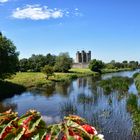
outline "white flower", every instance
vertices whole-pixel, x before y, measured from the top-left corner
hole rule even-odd
[[[97,135],[97,136],[100,140],[104,140],[104,135],[100,134]]]

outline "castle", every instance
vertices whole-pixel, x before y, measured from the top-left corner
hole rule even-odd
[[[76,63],[89,63],[89,62],[91,59],[91,52],[90,50],[87,54],[83,49],[81,52],[77,51],[76,56]]]
[[[76,56],[76,60],[74,64],[73,62],[73,68],[87,68],[89,63],[91,59],[91,51],[85,52],[83,49],[81,52],[77,51]]]

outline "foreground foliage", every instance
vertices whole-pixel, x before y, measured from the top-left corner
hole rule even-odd
[[[95,128],[87,124],[86,123],[84,119],[78,116],[76,116],[72,115],[64,118],[64,121],[58,124],[57,124],[46,126],[45,122],[42,119],[40,113],[34,110],[31,110],[27,112],[27,113],[20,117],[17,116],[17,113],[15,113],[10,110],[11,111],[3,112],[5,113],[0,113],[0,140],[31,140],[29,139],[38,140],[85,140],[83,139],[90,140],[103,140],[103,135],[99,134],[98,136]]]

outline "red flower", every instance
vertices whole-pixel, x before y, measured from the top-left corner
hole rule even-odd
[[[66,135],[63,135],[62,140],[67,140],[67,139]]]
[[[46,135],[46,140],[51,140],[51,135],[49,134]]]
[[[97,133],[96,129],[93,127],[89,125],[85,124],[86,125],[82,125],[83,129],[87,131],[89,134],[96,135]]]
[[[69,134],[70,136],[74,136],[75,134],[73,130],[71,129],[69,129]]]
[[[25,125],[27,125],[33,118],[33,116],[30,116],[24,120],[23,123]]]

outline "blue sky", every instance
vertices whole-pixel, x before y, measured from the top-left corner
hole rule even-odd
[[[76,50],[81,50],[83,49],[87,51],[90,50],[92,51],[92,58],[100,59],[106,62],[113,60],[119,61],[126,60],[140,60],[140,54],[139,56],[140,48],[140,0],[0,0],[0,29],[3,33],[5,35],[13,41],[17,47],[17,50],[20,51],[20,58],[29,57],[33,54],[45,54],[49,53],[58,55],[61,52],[69,52],[70,56],[75,57]]]

